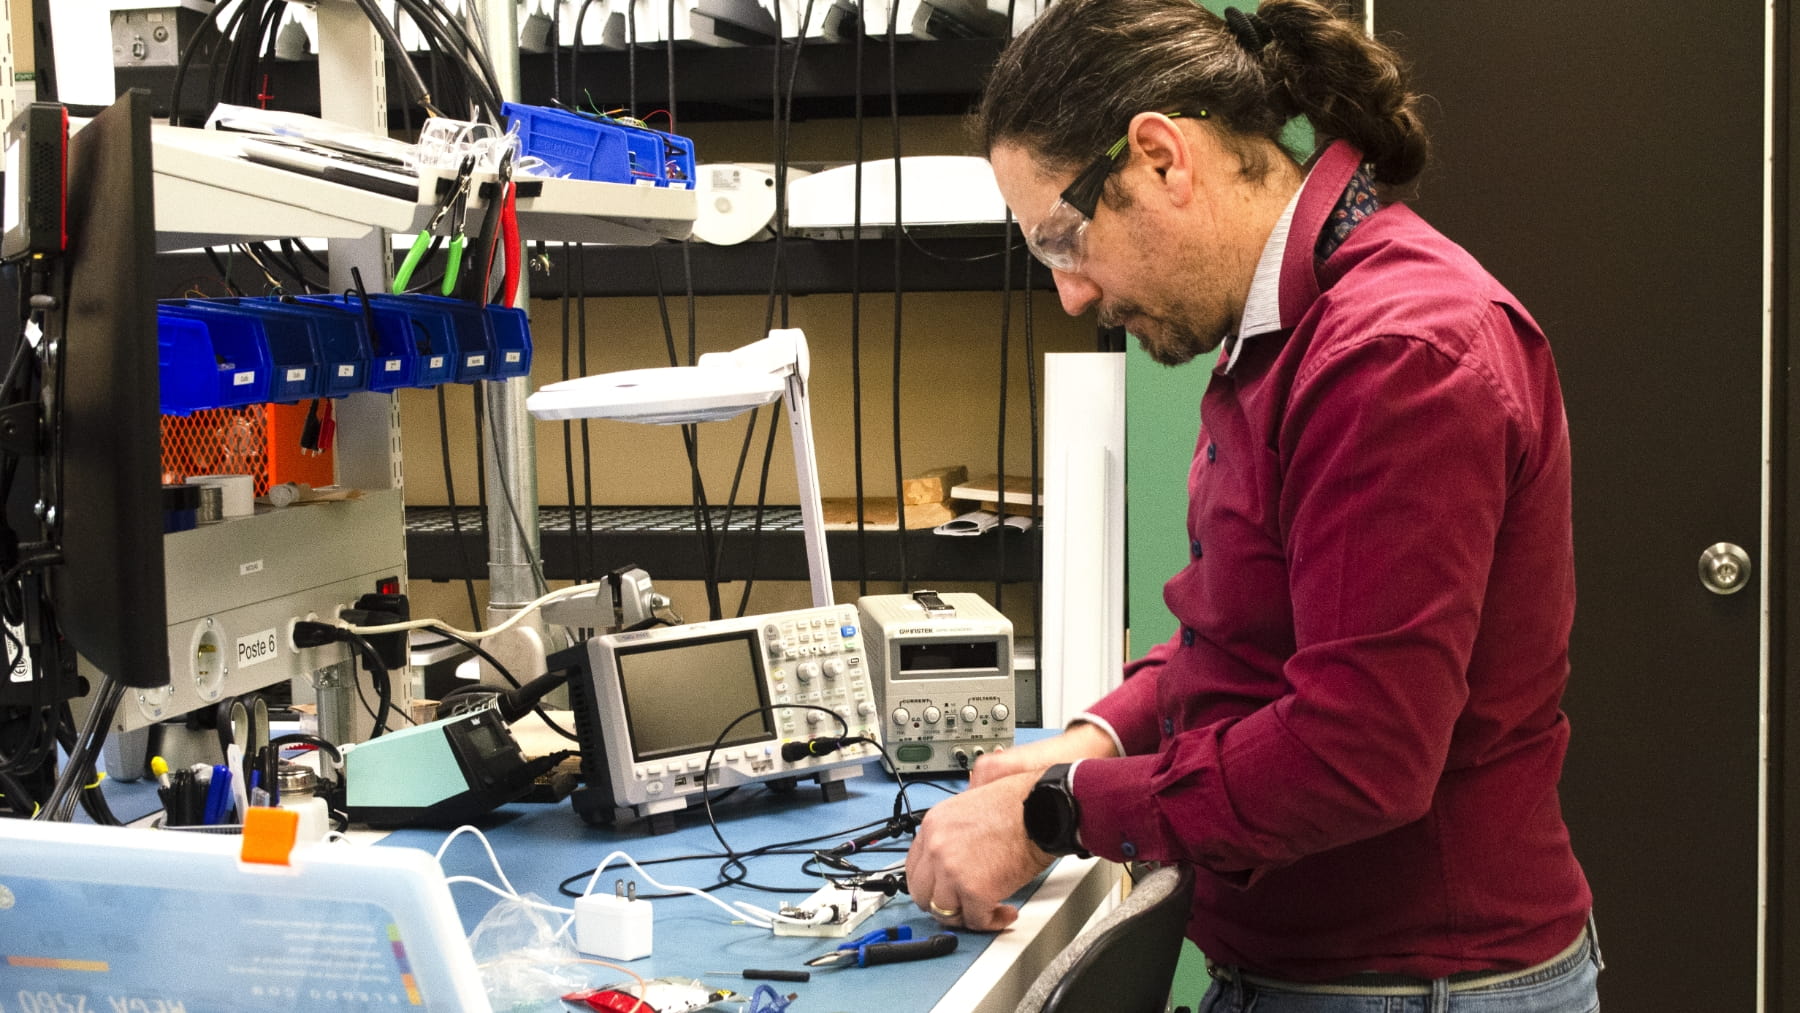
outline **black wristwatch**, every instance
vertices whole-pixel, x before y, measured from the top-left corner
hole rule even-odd
[[[1041,850],[1052,855],[1075,855],[1083,858],[1092,857],[1079,843],[1077,836],[1080,820],[1079,806],[1070,789],[1068,776],[1070,765],[1065,763],[1049,767],[1038,780],[1023,802],[1023,824],[1028,838]]]

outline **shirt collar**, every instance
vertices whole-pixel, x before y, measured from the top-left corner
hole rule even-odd
[[[1228,372],[1235,363],[1246,339],[1280,329],[1280,312],[1279,287],[1284,254],[1300,195],[1305,189],[1303,184],[1290,198],[1274,226],[1260,255],[1246,299],[1240,325],[1229,345],[1229,353],[1221,372]]]

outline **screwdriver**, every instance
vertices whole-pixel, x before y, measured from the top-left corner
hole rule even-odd
[[[750,968],[740,972],[720,971],[709,971],[704,973],[709,976],[737,976],[752,980],[767,980],[789,982],[810,982],[810,971],[777,969],[758,969]]]

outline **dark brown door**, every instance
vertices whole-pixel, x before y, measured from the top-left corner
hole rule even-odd
[[[1556,347],[1573,439],[1578,602],[1567,710],[1574,726],[1562,797],[1576,848],[1592,883],[1608,971],[1600,981],[1604,1006],[1619,1011],[1751,1011],[1758,989],[1760,648],[1763,371],[1765,5],[1655,0],[1578,3],[1525,0],[1505,4],[1378,0],[1374,28],[1410,56],[1427,95],[1438,155],[1414,206],[1486,264],[1532,311]],[[1720,541],[1743,547],[1757,569],[1748,587],[1734,595],[1712,594],[1699,578],[1701,552]]]

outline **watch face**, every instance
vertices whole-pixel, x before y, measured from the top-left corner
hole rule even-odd
[[[1024,821],[1026,833],[1039,848],[1054,855],[1071,851],[1072,837],[1070,799],[1061,783],[1061,775],[1053,776],[1046,774],[1028,795],[1024,805]]]

